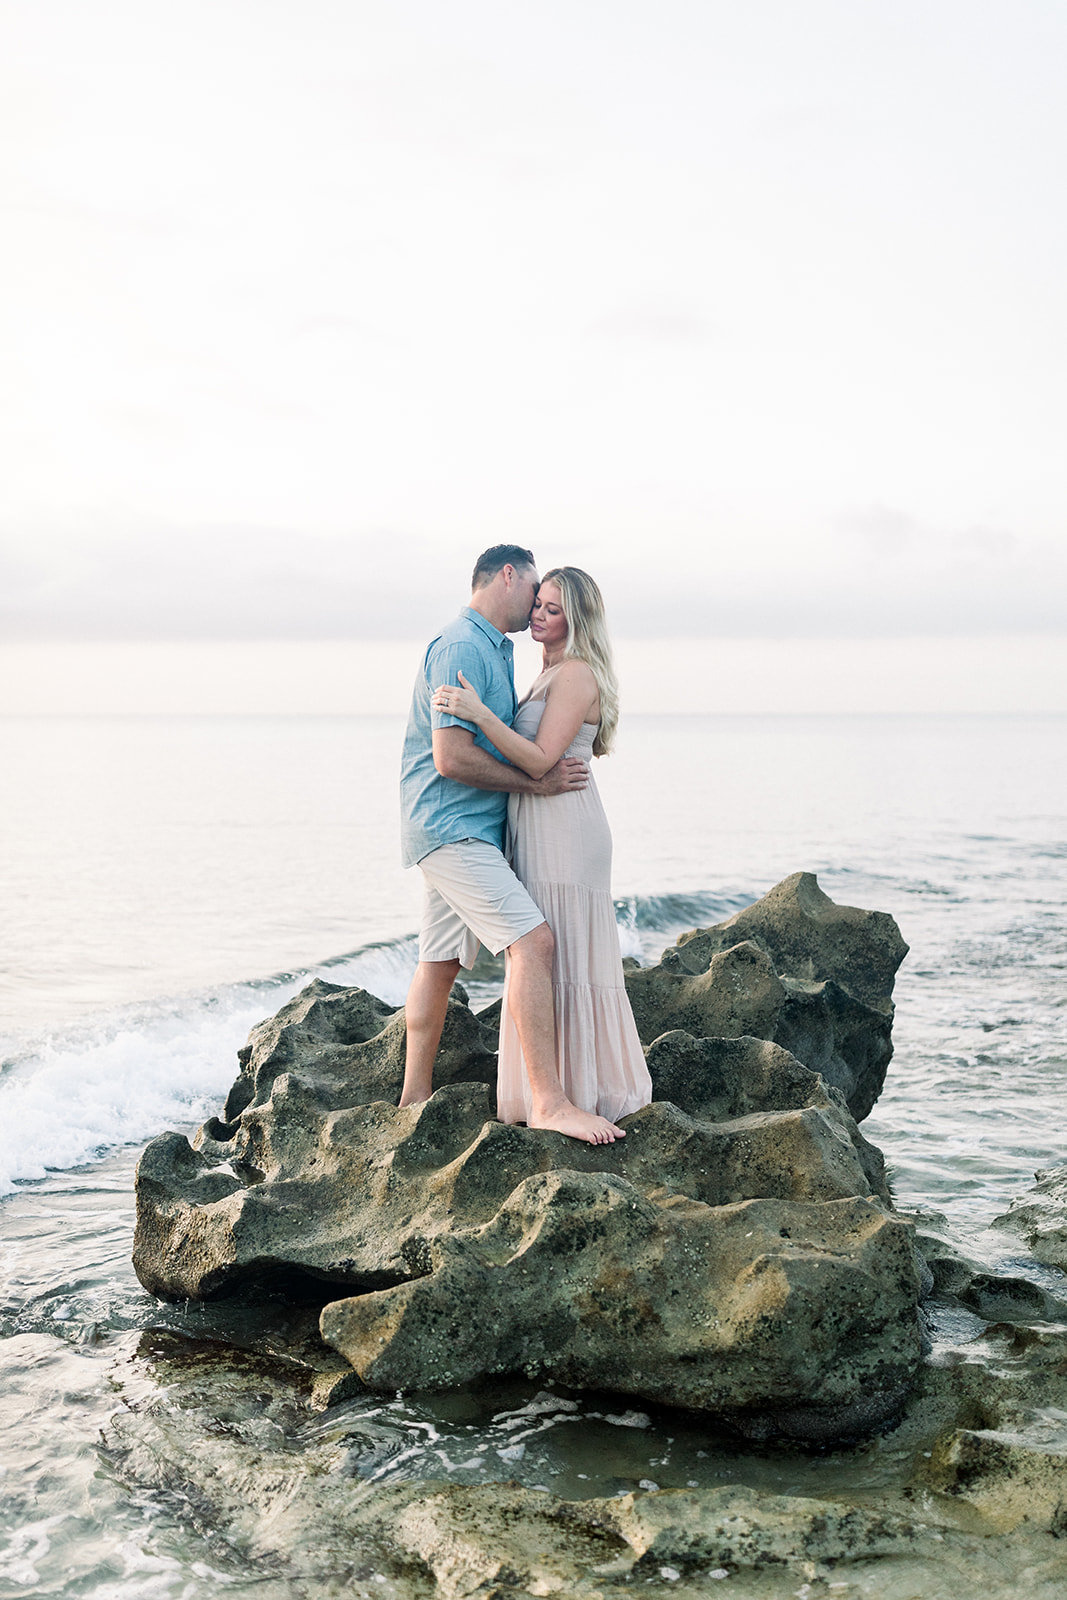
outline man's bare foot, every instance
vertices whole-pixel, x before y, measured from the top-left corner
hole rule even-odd
[[[539,1112],[532,1107],[528,1121],[528,1127],[557,1131],[566,1136],[595,1145],[608,1144],[625,1137],[625,1131],[601,1116],[580,1110],[568,1100],[564,1099],[550,1109]]]
[[[430,1097],[430,1093],[424,1093],[415,1091],[409,1092],[404,1091],[398,1103],[398,1108],[403,1108],[424,1103]]]

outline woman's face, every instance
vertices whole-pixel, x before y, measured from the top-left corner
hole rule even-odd
[[[530,624],[531,637],[545,647],[550,647],[566,642],[568,629],[559,588],[553,581],[547,580],[540,584],[533,605]]]

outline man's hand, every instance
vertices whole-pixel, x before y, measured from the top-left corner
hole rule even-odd
[[[588,787],[589,775],[587,763],[575,758],[562,758],[540,778],[536,779],[500,760],[474,743],[474,735],[469,729],[454,725],[433,731],[432,741],[435,766],[442,776],[477,789],[554,796]]]
[[[589,772],[587,764],[580,759],[563,757],[537,782],[537,788],[546,796],[554,796],[586,788],[589,780]]]

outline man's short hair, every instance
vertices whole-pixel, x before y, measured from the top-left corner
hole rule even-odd
[[[506,564],[522,569],[536,566],[532,551],[513,544],[499,544],[488,549],[478,558],[473,571],[471,587],[473,592],[487,585]]]

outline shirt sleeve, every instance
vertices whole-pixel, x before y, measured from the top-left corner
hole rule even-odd
[[[431,696],[431,728],[436,729],[458,726],[477,734],[478,730],[475,724],[451,714],[433,709],[432,696],[438,688],[447,685],[460,687],[458,674],[460,670],[483,701],[487,698],[490,681],[489,667],[484,655],[475,645],[464,640],[435,646],[428,655],[425,669],[428,688]]]

